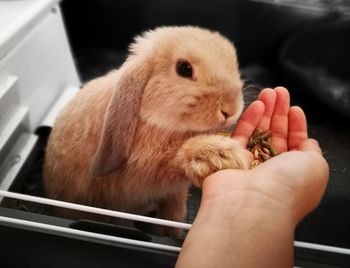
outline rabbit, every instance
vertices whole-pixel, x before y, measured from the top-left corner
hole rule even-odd
[[[249,162],[245,149],[234,139],[214,134],[221,129],[227,129],[237,121],[243,109],[242,83],[240,76],[235,47],[229,40],[217,32],[195,26],[163,26],[145,32],[135,38],[129,49],[129,55],[121,67],[85,84],[62,110],[55,121],[47,145],[44,164],[44,189],[49,198],[143,215],[155,212],[156,217],[181,222],[185,220],[188,192],[191,185],[200,187],[204,177],[224,168],[249,169]],[[159,226],[157,232],[164,235],[177,234],[178,230]],[[68,217],[84,217],[75,212],[66,210],[63,214]]]

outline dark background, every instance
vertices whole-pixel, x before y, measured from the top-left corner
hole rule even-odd
[[[305,241],[350,248],[350,129],[349,125],[350,113],[350,55],[349,51],[350,43],[349,1],[276,1],[220,0],[212,1],[194,0],[190,1],[178,0],[154,0],[150,1],[134,0],[123,1],[89,0],[82,2],[66,0],[61,5],[72,50],[83,82],[103,74],[113,68],[117,68],[125,58],[128,45],[136,35],[145,30],[164,25],[197,25],[218,31],[232,40],[236,46],[242,73],[247,86],[253,86],[256,91],[263,87],[287,86],[291,92],[292,104],[299,104],[305,109],[309,122],[310,136],[318,139],[330,164],[331,176],[326,194],[319,208],[302,222],[298,228],[296,239]],[[270,2],[281,2],[274,5]]]
[[[164,25],[197,25],[218,31],[233,41],[237,49],[243,78],[258,85],[271,87],[279,85],[288,86],[297,103],[304,104],[303,108],[311,111],[310,117],[316,108],[326,116],[329,112],[337,111],[340,116],[345,114],[350,117],[349,65],[350,55],[347,51],[350,46],[350,24],[349,17],[350,1],[317,0],[299,1],[295,0],[277,1],[289,4],[270,4],[276,1],[264,0],[253,1],[245,0],[192,1],[176,0],[153,0],[149,1],[135,0],[126,1],[90,0],[84,1],[83,5],[74,1],[67,0],[62,2],[62,9],[73,51],[83,81],[96,77],[119,65],[125,58],[128,46],[135,36],[145,30]],[[332,87],[344,88],[341,93]],[[310,107],[305,104],[309,102],[315,103]],[[339,93],[334,95],[335,90]]]

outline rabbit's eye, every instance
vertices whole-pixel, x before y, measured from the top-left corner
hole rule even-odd
[[[178,63],[177,61],[176,70],[177,74],[183,77],[189,78],[193,78],[192,77],[193,72],[192,67],[189,62],[185,61],[179,61]]]

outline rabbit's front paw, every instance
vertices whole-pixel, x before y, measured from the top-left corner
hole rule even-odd
[[[247,169],[249,166],[249,152],[234,140],[228,137],[224,137],[212,135],[213,136],[208,135],[206,136],[198,136],[190,139],[184,144],[178,154],[182,159],[182,168],[186,175],[188,177],[193,181],[196,186],[200,186],[205,178],[215,172],[224,169]]]

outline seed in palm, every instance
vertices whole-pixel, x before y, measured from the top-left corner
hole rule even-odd
[[[277,155],[278,153],[273,147],[271,144],[271,130],[263,131],[261,129],[257,128],[254,132],[252,136],[250,138],[248,144],[248,150],[253,153],[254,159],[250,166],[251,169],[256,167],[257,166],[261,163]]]

